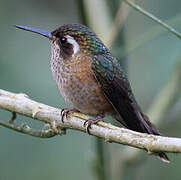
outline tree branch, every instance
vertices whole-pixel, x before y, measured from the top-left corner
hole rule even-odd
[[[62,134],[62,129],[72,129],[84,132],[86,132],[86,128],[83,125],[85,119],[86,121],[89,117],[83,114],[78,113],[74,113],[62,122],[60,115],[60,110],[53,107],[36,102],[30,99],[24,94],[17,94],[2,90],[0,90],[0,108],[13,112],[15,112],[41,121],[47,124],[50,124],[52,132],[59,134]],[[108,142],[111,142],[128,145],[134,147],[147,150],[149,152],[165,151],[166,152],[181,152],[181,138],[175,138],[165,137],[150,135],[142,133],[135,132],[127,129],[117,127],[107,123],[99,122],[98,125],[92,125],[92,128],[90,130],[90,134],[101,138]],[[12,126],[11,129],[18,130]],[[27,132],[21,131],[23,134]],[[29,135],[34,135],[33,132]]]
[[[54,136],[58,134],[57,133],[52,131],[51,129],[45,130],[35,130],[31,128],[27,125],[25,123],[19,126],[15,125],[11,123],[0,120],[0,125],[13,130],[18,132],[30,135],[36,137],[45,138],[49,138]]]

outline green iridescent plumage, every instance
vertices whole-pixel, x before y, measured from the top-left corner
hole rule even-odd
[[[108,50],[101,41],[97,38],[96,34],[87,28],[86,26],[77,24],[67,24],[58,28],[54,31],[52,32],[53,36],[54,34],[58,35],[57,34],[61,36],[70,35],[79,43],[81,49],[85,50],[90,54],[95,54],[93,55],[100,53],[104,53],[108,52]]]

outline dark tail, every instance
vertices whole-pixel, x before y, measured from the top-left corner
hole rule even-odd
[[[170,163],[170,161],[167,155],[163,152],[159,152],[158,155],[159,157],[163,162]]]
[[[142,116],[145,121],[148,125],[149,128],[148,133],[150,134],[157,135],[161,136],[161,134],[151,122],[150,122],[148,117],[143,113],[141,113]],[[157,154],[162,161],[165,162],[169,163],[170,161],[167,155],[163,152],[158,152]]]
[[[123,125],[129,129],[139,132],[146,133],[150,134],[157,135],[161,136],[160,132],[158,131],[154,125],[150,122],[148,117],[146,115],[139,111],[139,112],[135,113],[137,114],[137,118],[133,118],[132,120],[133,120],[131,124],[129,123],[127,122],[129,121],[124,121],[124,120],[117,116],[116,117],[117,120]],[[159,153],[154,153],[159,156],[160,159],[164,162],[170,163],[168,162],[170,162],[168,156],[163,152],[157,152]],[[136,119],[138,120],[135,120]]]

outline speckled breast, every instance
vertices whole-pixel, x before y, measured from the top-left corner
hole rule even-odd
[[[52,54],[51,63],[51,67],[53,75],[53,77],[62,95],[68,103],[70,103],[73,107],[77,109],[83,113],[95,115],[100,114],[104,114],[104,113],[112,111],[112,106],[105,97],[97,81],[91,68],[91,58],[87,56],[83,55],[76,55],[73,60],[67,59],[66,60],[57,56],[58,53],[53,52]]]

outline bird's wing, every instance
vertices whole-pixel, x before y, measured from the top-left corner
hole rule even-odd
[[[142,112],[135,99],[133,94],[129,83],[126,76],[117,61],[110,55],[112,54],[107,54],[105,55],[96,55],[93,59],[92,68],[94,72],[95,76],[103,91],[105,95],[110,102],[113,106],[115,110],[122,118],[117,118],[117,120],[121,122],[123,125],[132,130],[145,133],[159,135],[161,134],[159,132],[149,120],[147,116]],[[157,154],[163,161],[168,162],[169,162],[169,160],[167,156],[164,152],[158,152]]]
[[[93,60],[92,67],[93,70],[96,78],[102,89],[105,95],[113,106],[114,108],[119,114],[122,118],[120,121],[123,125],[132,130],[149,133],[153,134],[152,130],[151,132],[149,123],[145,118],[147,117],[141,112],[140,108],[136,102],[129,83],[125,74],[116,60],[110,55],[112,54],[108,54],[104,55],[102,54],[100,55],[96,55]]]

